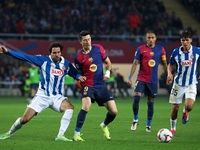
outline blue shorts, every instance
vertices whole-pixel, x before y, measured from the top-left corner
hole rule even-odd
[[[148,96],[152,97],[156,97],[157,95],[157,83],[148,83],[138,80],[137,80],[135,84],[134,91],[134,92],[138,92],[143,93]]]
[[[86,97],[90,97],[93,104],[96,101],[97,102],[99,106],[104,106],[103,104],[106,102],[111,101],[109,100],[114,100],[112,95],[110,91],[108,90],[106,86],[102,87],[95,87],[83,86],[82,89],[82,98]]]
[[[30,85],[31,89],[33,89],[37,90],[39,85],[39,83],[34,83]]]
[[[106,82],[106,85],[110,85],[112,89],[113,87],[114,89],[114,82]]]

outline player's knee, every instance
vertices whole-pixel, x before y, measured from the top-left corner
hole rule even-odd
[[[117,109],[115,110],[114,110],[110,113],[113,115],[117,115],[118,111]]]
[[[29,120],[30,122],[30,119],[26,117],[22,117],[20,120],[21,125],[22,124],[26,124]]]
[[[71,104],[70,104],[67,109],[73,109],[74,111],[74,106]]]

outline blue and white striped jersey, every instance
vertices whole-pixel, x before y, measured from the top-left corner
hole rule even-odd
[[[75,68],[69,61],[65,59],[61,56],[61,62],[59,63],[54,63],[50,56],[38,55],[28,55],[26,54],[8,50],[6,54],[10,55],[21,60],[29,62],[39,67],[40,67],[40,79],[39,88],[44,90],[47,96],[60,94],[63,95],[64,89],[64,76],[67,74],[77,80],[81,76]]]
[[[172,65],[176,63],[177,65],[176,75],[174,79],[175,83],[176,83],[182,86],[187,86],[193,84],[197,84],[198,82],[197,71],[198,59],[200,55],[200,48],[198,48],[194,46],[191,45],[191,47],[188,53],[183,53],[181,49],[182,47],[182,46],[178,48],[174,49],[174,51],[173,51],[170,59],[169,62]]]

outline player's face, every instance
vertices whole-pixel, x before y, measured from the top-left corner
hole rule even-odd
[[[53,47],[52,50],[51,54],[50,54],[53,61],[57,63],[60,62],[61,54],[61,52],[60,47]]]
[[[180,40],[183,47],[184,48],[182,49],[189,50],[191,45],[192,39],[193,38],[181,38]]]
[[[156,35],[153,33],[148,33],[146,36],[147,46],[151,48],[153,48],[155,45],[156,39]]]
[[[89,35],[85,35],[87,36],[83,36],[82,38],[83,39],[79,41],[82,46],[83,50],[87,50],[85,51],[90,50],[91,50],[91,36]]]

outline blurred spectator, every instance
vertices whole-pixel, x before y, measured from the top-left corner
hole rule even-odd
[[[54,1],[34,0],[30,1],[12,0],[3,1],[0,5],[0,33],[20,33],[31,34],[35,33],[46,34],[72,34],[74,35],[82,30],[89,30],[91,34],[98,35],[125,35],[126,33],[130,33],[136,35],[144,35],[148,29],[153,29],[159,35],[169,33],[172,35],[176,35],[182,27],[180,19],[176,19],[179,22],[177,27],[173,25],[170,19],[171,16],[166,12],[163,3],[157,0],[123,0],[125,1],[117,0],[95,0],[94,2],[91,0],[86,0],[82,1],[78,0],[64,0]],[[199,15],[199,2],[196,0],[192,1],[182,0],[183,1],[190,6],[194,6],[194,14]],[[157,28],[157,24],[162,25],[163,23],[165,27]]]
[[[124,79],[122,75],[118,73],[117,73],[115,81],[116,79],[117,83],[117,88],[119,92],[120,96],[124,97],[125,96],[124,93],[126,93],[126,96],[130,96],[128,92],[128,88],[130,88],[130,87],[125,81],[124,83]]]

